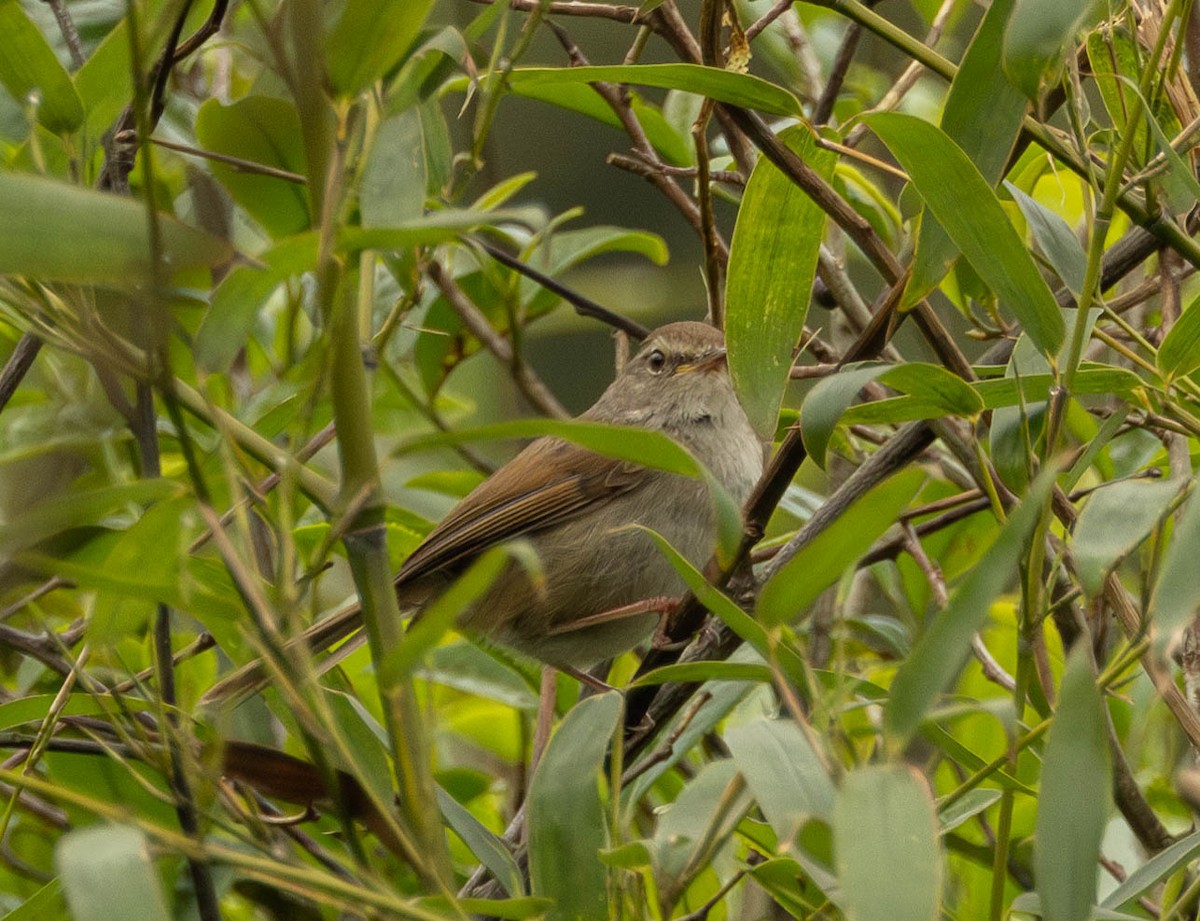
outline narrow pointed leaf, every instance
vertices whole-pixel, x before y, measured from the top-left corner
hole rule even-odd
[[[530,876],[533,895],[553,898],[556,907],[546,916],[551,921],[607,921],[606,870],[597,856],[607,845],[607,823],[599,791],[599,774],[621,713],[620,696],[614,692],[584,700],[570,711],[545,751],[531,784],[528,799]]]
[[[991,188],[967,155],[941,130],[918,117],[897,113],[878,113],[865,119],[905,169],[918,193],[976,272],[1016,317],[1035,344],[1047,355],[1056,354],[1066,332],[1057,302]]]
[[[793,359],[793,347],[801,336],[808,308],[819,249],[824,233],[825,217],[820,208],[764,156],[757,162],[743,195],[731,244],[726,286],[726,315],[725,332],[731,375],[742,404],[756,430],[765,438],[773,434]],[[784,130],[779,138],[817,172],[829,180],[837,157],[817,147],[811,130],[802,126]]]
[[[1001,69],[1001,50],[1004,33],[1014,0],[993,0],[960,64],[947,96],[941,120],[942,130],[961,147],[991,186],[998,181],[1020,130],[1027,103],[1023,95],[1008,82]],[[939,284],[958,257],[958,250],[935,218],[927,212],[922,216],[911,279],[905,291],[905,304],[913,304]]]
[[[1090,496],[1074,528],[1071,547],[1080,580],[1088,595],[1095,595],[1101,588],[1104,578],[1115,565],[1135,550],[1165,513],[1168,505],[1179,492],[1182,485],[1177,481],[1150,482],[1133,480],[1105,485]]]
[[[1079,644],[1068,660],[1060,691],[1060,701],[1046,745],[1036,825],[1035,873],[1045,921],[1087,921],[1096,899],[1101,841],[1107,820],[1111,794],[1111,762],[1104,705],[1097,687],[1087,651]]]
[[[84,117],[83,106],[70,77],[60,63],[45,37],[16,0],[0,0],[0,83],[21,107],[34,106],[39,124],[56,134],[74,131],[82,124]]]
[[[803,111],[798,99],[786,89],[749,74],[695,64],[644,64],[636,65],[587,66],[564,68],[516,68],[507,77],[514,86],[562,83],[616,82],[681,90],[706,96],[717,101],[781,116],[801,116]]]
[[[893,680],[884,716],[884,726],[898,748],[905,746],[941,693],[947,690],[966,662],[973,636],[983,627],[993,604],[1015,576],[1027,540],[1039,518],[1054,483],[1054,473],[1052,469],[1041,474],[1005,524],[995,542],[971,570],[946,607],[937,613],[918,643]]]
[[[938,842],[936,811],[926,786],[911,769],[898,766],[871,766],[848,774],[835,802],[833,824],[837,868],[841,891],[840,902],[848,917],[860,921],[935,921],[939,916],[942,859]]]
[[[145,205],[134,200],[85,189],[47,179],[0,172],[0,274],[32,276],[42,280],[125,288],[147,285],[151,280],[152,253]],[[158,216],[164,260],[172,270],[220,264],[233,256],[229,244],[166,215]]]

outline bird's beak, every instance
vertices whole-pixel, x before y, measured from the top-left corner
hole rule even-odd
[[[679,374],[697,372],[710,372],[718,370],[726,365],[727,352],[725,348],[720,348],[691,363],[678,365],[674,373]]]

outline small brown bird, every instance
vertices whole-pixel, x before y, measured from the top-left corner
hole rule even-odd
[[[550,664],[573,671],[632,648],[652,631],[660,615],[653,609],[627,610],[639,601],[681,594],[684,583],[645,532],[628,526],[641,525],[661,534],[694,565],[702,566],[716,548],[715,514],[705,481],[612,459],[558,438],[544,437],[533,442],[464,498],[410,556],[394,579],[402,607],[419,609],[442,591],[484,550],[511,539],[526,539],[539,556],[543,578],[536,585],[522,565],[511,561],[488,591],[460,619],[460,627]],[[720,331],[700,322],[679,322],[655,330],[582,419],[660,431],[684,446],[709,470],[739,504],[744,503],[763,471],[764,448],[735,397]],[[328,617],[305,632],[305,639],[313,649],[326,648],[360,626],[357,607]]]

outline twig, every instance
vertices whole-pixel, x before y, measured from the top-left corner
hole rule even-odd
[[[557,0],[548,4],[547,13],[554,15],[559,15],[612,20],[632,25],[644,23],[645,19],[637,7],[588,2],[577,2],[577,0]],[[537,12],[542,7],[547,6],[539,0],[508,0],[509,9],[521,12]],[[489,6],[503,0],[471,0],[471,2]]]
[[[150,141],[156,146],[193,156],[227,164],[235,168],[238,172],[258,174],[299,184],[307,184],[307,178],[301,174],[214,151],[207,150],[157,137],[151,137]],[[131,131],[123,134],[118,140],[136,142],[136,133]]]
[[[540,285],[570,303],[578,315],[597,319],[638,339],[644,339],[651,332],[648,328],[593,301],[515,257],[481,237],[475,236],[468,238],[496,260],[535,281]]]
[[[514,381],[531,404],[550,417],[566,419],[570,415],[548,388],[528,365],[518,361],[508,340],[496,332],[480,311],[436,260],[428,265],[428,273],[466,327],[501,363],[509,367]]]
[[[0,412],[4,409],[32,365],[42,345],[42,340],[32,333],[27,332],[22,335],[0,374]]]
[[[852,21],[847,27],[832,66],[830,75],[813,111],[812,120],[814,124],[819,126],[827,123],[832,115],[833,109],[855,55],[863,31],[861,25]]]
[[[85,62],[81,40],[77,29],[64,0],[44,0],[52,11],[71,57],[73,67],[78,70]]]

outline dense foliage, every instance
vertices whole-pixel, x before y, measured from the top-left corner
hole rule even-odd
[[[8,918],[644,918],[1183,918],[1197,915],[1199,689],[1200,500],[1192,497],[1200,414],[1200,302],[1193,302],[1200,19],[1189,0],[943,0],[547,2],[228,0],[0,0],[0,795],[0,907]],[[620,691],[601,693],[452,629],[507,559],[487,553],[414,629],[405,630],[390,577],[441,515],[525,438],[550,433],[650,465],[687,468],[670,444],[563,421],[580,397],[555,391],[608,342],[572,334],[660,320],[622,278],[665,263],[674,249],[676,316],[707,317],[725,330],[733,382],[774,458],[741,523],[725,509],[725,543],[703,574],[675,559],[691,591],[665,628],[670,645],[623,656],[600,675]],[[368,641],[326,653],[289,641],[323,616],[360,603]],[[623,228],[544,203],[573,197],[622,201]],[[539,161],[503,167],[505,145],[522,136]],[[557,708],[549,728],[535,721],[541,684]],[[585,283],[611,316],[561,284]]]

